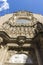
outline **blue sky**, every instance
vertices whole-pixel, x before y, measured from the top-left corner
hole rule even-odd
[[[42,14],[43,16],[43,0],[0,0],[0,9],[1,7],[1,6],[4,6],[1,4],[7,4],[5,5],[9,7],[6,7],[4,5],[5,9],[4,7],[2,10],[0,10],[0,16],[5,15],[5,14],[15,12],[21,10],[29,11],[35,13]]]

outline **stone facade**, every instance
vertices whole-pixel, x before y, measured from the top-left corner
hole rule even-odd
[[[30,12],[22,11],[18,11],[20,12],[15,12],[15,13],[8,15],[3,16],[5,17],[0,17],[1,24],[0,25],[0,65],[13,65],[18,64],[16,65],[20,64],[25,65],[25,64],[34,65],[34,64],[39,65],[43,65],[42,61],[43,59],[43,23],[38,15],[36,15],[37,16],[36,18],[35,15],[35,14],[34,14]],[[16,58],[14,61],[15,56],[17,58],[19,59],[17,60]],[[22,60],[20,61],[18,61],[21,57]],[[11,57],[11,61],[9,60]],[[24,60],[25,57],[26,60]],[[37,19],[39,18],[40,20]],[[14,58],[12,58],[13,56]],[[42,15],[39,15],[40,16]]]

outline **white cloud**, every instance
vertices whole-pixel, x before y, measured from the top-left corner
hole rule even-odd
[[[7,1],[8,0],[0,0],[0,2],[4,2],[0,5],[0,11],[4,10],[9,9],[9,5]]]

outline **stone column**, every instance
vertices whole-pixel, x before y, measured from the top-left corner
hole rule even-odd
[[[35,44],[35,52],[37,57],[38,65],[42,65],[42,63],[39,50]]]
[[[4,47],[0,49],[0,65],[3,65],[4,63],[5,55],[6,57],[7,48],[4,48]]]

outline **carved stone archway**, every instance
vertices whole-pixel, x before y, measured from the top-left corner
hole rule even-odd
[[[43,43],[42,44],[43,38],[43,24],[39,22],[36,18],[34,18],[33,14],[30,12],[22,11],[18,11],[20,12],[15,12],[12,17],[7,20],[7,21],[2,24],[0,31],[0,47],[2,48],[0,48],[2,51],[0,54],[1,55],[0,60],[1,60],[0,63],[5,65],[9,64],[8,65],[10,64],[13,65],[13,63],[9,63],[9,58],[14,55],[16,54],[20,54],[19,57],[21,54],[25,54],[29,57],[26,59],[26,62],[25,64],[23,62],[24,65],[28,63],[27,62],[28,61],[29,62],[28,59],[30,58],[32,61],[32,63],[29,63],[27,64],[33,65],[37,64],[35,65],[42,65],[42,57],[41,59],[42,52],[41,51]],[[3,54],[3,58],[2,56]]]

